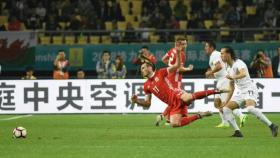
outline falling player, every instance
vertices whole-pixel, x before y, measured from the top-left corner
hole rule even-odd
[[[183,47],[181,44],[176,46],[176,57],[177,59],[174,65],[167,68],[163,68],[158,70],[157,71],[152,63],[143,63],[141,66],[141,72],[143,76],[148,78],[144,85],[144,91],[146,95],[145,100],[138,99],[136,95],[133,95],[131,98],[132,103],[136,103],[142,106],[150,106],[151,104],[152,93],[162,101],[170,106],[171,106],[170,114],[170,127],[179,127],[184,126],[194,121],[206,116],[210,116],[212,112],[201,112],[197,114],[190,116],[182,116],[181,112],[184,107],[189,105],[193,101],[197,99],[201,99],[210,95],[215,94],[219,94],[227,91],[221,90],[210,90],[192,93],[192,94],[184,92],[183,90],[174,88],[172,86],[169,82],[167,78],[168,74],[176,71],[180,67],[181,59],[180,53],[183,49]]]

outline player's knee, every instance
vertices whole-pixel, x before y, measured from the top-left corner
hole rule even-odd
[[[215,103],[214,104],[215,108],[220,109],[220,105]]]
[[[185,93],[183,94],[181,100],[182,98],[183,102],[187,103],[191,103],[193,100],[193,99],[192,95],[188,93]]]
[[[180,127],[180,124],[178,123],[172,122],[174,123],[170,123],[170,127],[175,128],[176,127]]]
[[[255,107],[256,106],[256,102],[254,100],[248,99],[249,100],[245,100],[245,105],[246,107],[251,106]]]
[[[180,124],[179,119],[172,118],[170,122],[170,127],[180,127]]]
[[[215,108],[220,109],[221,109],[221,101],[219,100],[214,100],[214,104]]]

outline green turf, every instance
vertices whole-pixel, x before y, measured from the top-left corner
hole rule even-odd
[[[208,158],[227,157],[234,158],[238,157],[267,158],[280,158],[280,138],[272,138],[270,131],[267,127],[251,115],[246,125],[242,130],[245,138],[228,138],[233,133],[232,129],[218,129],[213,127],[219,123],[218,115],[198,121],[186,127],[173,129],[165,126],[155,127],[154,122],[155,115],[135,114],[124,115],[92,114],[87,115],[37,115],[30,117],[7,121],[0,120],[0,158],[40,158],[49,157],[54,158],[59,157],[63,158],[72,157],[88,158],[86,157],[99,158],[105,157],[112,158],[120,158],[127,157],[131,158],[138,157],[162,157],[183,157],[190,158],[199,157]],[[24,139],[12,139],[12,129],[17,126],[23,126],[27,128],[28,132],[28,138]],[[268,114],[269,119],[280,125],[280,114]],[[0,115],[0,119],[11,117],[13,115]]]

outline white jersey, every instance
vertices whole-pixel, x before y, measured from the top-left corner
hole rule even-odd
[[[246,76],[243,78],[239,79],[235,79],[234,81],[236,85],[239,90],[254,89],[256,88],[255,84],[253,84],[252,80],[251,80],[247,66],[242,60],[238,59],[233,63],[232,67],[229,67],[227,64],[227,71],[230,76],[233,76],[238,75],[241,69],[245,69],[246,73]]]
[[[215,51],[212,52],[210,56],[209,63],[209,65],[212,71],[214,68],[216,63],[220,62],[222,66],[222,69],[215,73],[214,72],[214,77],[218,80],[225,78],[227,74],[226,69],[225,63],[223,62],[221,58],[221,54],[220,52],[215,50]]]
[[[226,69],[225,63],[223,62],[221,58],[221,54],[220,52],[215,50],[211,53],[209,61],[209,65],[212,71],[215,67],[215,63],[216,65],[219,61],[221,63],[222,69],[215,73],[214,74],[215,79],[216,77],[217,83],[216,88],[221,89],[227,89],[229,85],[229,81],[226,77],[227,74]],[[221,93],[223,94],[218,94],[213,97],[216,98],[220,98],[222,102],[226,101],[227,95],[226,93]]]
[[[258,90],[256,86],[251,79],[249,74],[247,66],[242,60],[238,59],[233,63],[233,64],[231,68],[227,69],[229,73],[230,76],[233,76],[238,75],[241,69],[245,69],[246,73],[246,76],[243,78],[234,80],[235,84],[237,87],[237,93],[232,96],[231,101],[233,101],[237,103],[240,106],[244,105],[246,100],[250,99],[251,100],[255,101],[256,105],[258,102]]]

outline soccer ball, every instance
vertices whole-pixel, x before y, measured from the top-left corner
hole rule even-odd
[[[27,134],[27,130],[23,127],[16,127],[13,131],[13,137],[16,138],[26,138]]]

